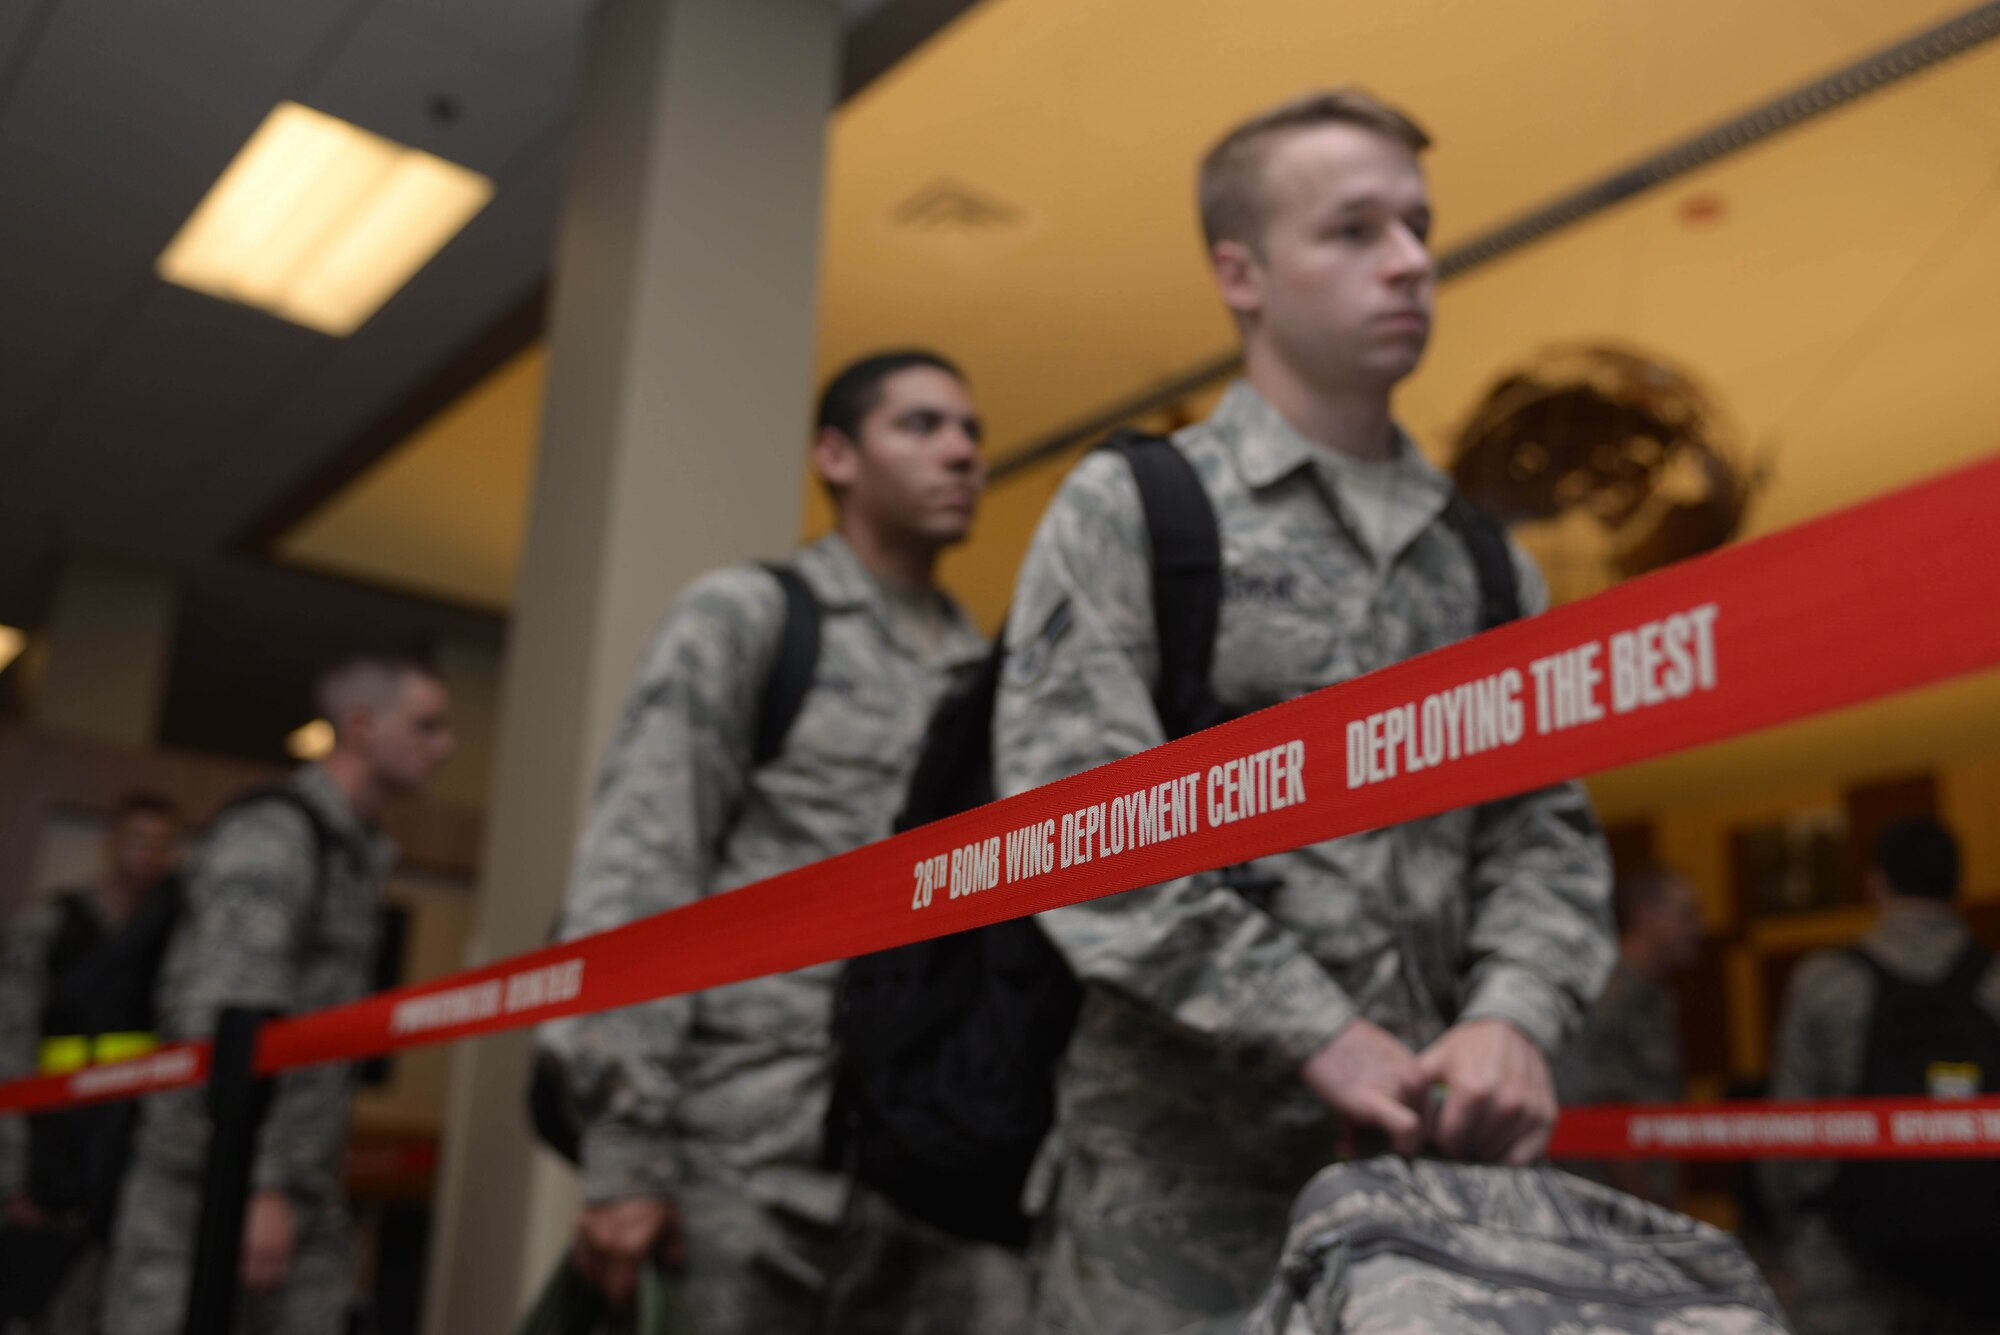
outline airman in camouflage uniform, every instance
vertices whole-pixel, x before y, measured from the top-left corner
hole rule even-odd
[[[380,885],[394,859],[394,848],[367,823],[387,794],[416,789],[450,753],[443,687],[425,668],[402,659],[363,657],[334,668],[321,688],[323,710],[336,724],[335,752],[323,763],[302,768],[290,784],[313,816],[288,799],[266,796],[229,807],[205,838],[187,878],[184,905],[157,991],[162,1039],[171,1042],[207,1037],[228,1006],[296,1014],[351,1002],[373,989]],[[341,1188],[351,1100],[351,1067],[335,1063],[281,1074],[259,1134],[246,1227],[237,1330],[275,1335],[333,1335],[346,1329],[352,1279],[350,1229]],[[145,1106],[114,1240],[104,1319],[105,1335],[178,1335],[184,1322],[209,1131],[205,1089],[156,1094]]]
[[[53,1035],[44,1029],[59,978],[51,974],[52,956],[69,945],[78,924],[86,924],[92,950],[64,962],[71,969],[97,956],[109,939],[128,927],[173,868],[181,826],[174,804],[154,794],[132,793],[122,799],[106,838],[104,867],[96,884],[57,891],[8,927],[0,960],[0,1081],[72,1069],[72,1065],[136,1054],[131,1041],[150,1042],[150,1035]],[[0,1224],[27,1230],[63,1229],[71,1238],[69,1271],[38,1318],[19,1329],[45,1335],[89,1335],[99,1304],[109,1220],[105,1207],[116,1186],[103,1169],[129,1134],[132,1112],[113,1105],[51,1114],[33,1137],[27,1116],[0,1116]],[[73,1046],[69,1052],[44,1050],[47,1037]],[[42,1163],[39,1157],[59,1152],[68,1162]]]
[[[206,840],[189,878],[184,920],[164,969],[159,992],[162,1036],[171,1042],[207,1036],[225,1005],[301,1013],[365,996],[372,986],[379,885],[392,851],[363,832],[346,799],[322,770],[307,768],[295,784],[329,824],[353,839],[354,855],[330,858],[321,871],[318,839],[303,812],[275,801],[249,804],[222,817]],[[281,1305],[259,1328],[289,1331],[338,1330],[348,1294],[348,1237],[338,1186],[347,1136],[350,1069],[325,1065],[283,1075],[265,1123],[253,1176],[254,1190],[286,1192],[299,1208],[299,1239]],[[115,1249],[106,1327],[111,1335],[177,1331],[183,1316],[209,1131],[204,1089],[156,1095],[145,1108]]]
[[[826,397],[814,462],[840,498],[841,530],[799,553],[793,564],[822,609],[818,666],[800,712],[775,759],[752,765],[760,695],[780,652],[784,596],[769,571],[747,565],[722,568],[689,586],[658,630],[609,749],[569,886],[561,930],[565,939],[602,931],[850,850],[889,835],[933,708],[985,653],[984,639],[929,579],[936,553],[964,535],[983,476],[973,415],[961,378],[941,360],[925,354],[869,359],[835,380]],[[586,1210],[575,1256],[583,1273],[616,1300],[625,1296],[637,1258],[659,1245],[671,1260],[683,1254],[681,1288],[702,1335],[774,1335],[821,1330],[830,1273],[850,1253],[860,1262],[882,1250],[880,1229],[902,1222],[871,1198],[868,1236],[842,1243],[849,1183],[822,1165],[822,1126],[832,1088],[831,1018],[837,963],[611,1012],[556,1021],[539,1030],[540,1051],[559,1062],[584,1124],[581,1153]],[[931,1255],[931,1276],[963,1257]],[[954,1330],[975,1324],[962,1310]]]
[[[1545,1062],[1575,1028],[1611,962],[1607,855],[1583,793],[1569,784],[1261,860],[1235,886],[1206,874],[1041,915],[1041,922],[1087,987],[1061,1077],[1057,1126],[1032,1189],[1048,1210],[1038,1251],[1037,1330],[1091,1335],[1189,1330],[1253,1302],[1278,1256],[1293,1193],[1341,1151],[1344,1131],[1379,1127],[1407,1152],[1425,1136],[1458,1157],[1523,1160],[1540,1151],[1555,1111]],[[1246,713],[1467,638],[1480,627],[1480,588],[1469,549],[1440,519],[1452,489],[1387,418],[1388,388],[1416,364],[1429,302],[1428,211],[1408,122],[1357,93],[1303,100],[1231,136],[1209,161],[1246,149],[1275,201],[1254,249],[1258,212],[1209,227],[1221,286],[1246,333],[1247,380],[1232,387],[1210,419],[1173,437],[1203,479],[1220,524],[1224,585],[1211,685],[1223,704]],[[994,730],[999,787],[1018,793],[1162,742],[1151,693],[1158,666],[1146,524],[1132,474],[1117,455],[1088,456],[1063,484],[1033,539],[1017,587]],[[1360,431],[1380,430],[1365,454],[1315,442],[1275,407],[1265,388]],[[1281,319],[1325,354],[1327,378],[1350,377],[1349,396],[1306,385],[1269,336]],[[1316,289],[1280,300],[1279,261],[1317,268]],[[1523,608],[1541,611],[1546,588],[1515,552]],[[1449,1081],[1450,1096],[1433,1114],[1432,1085]],[[1319,758],[1320,783],[1341,761]]]
[[[1974,1320],[1941,1304],[1912,1284],[1859,1261],[1813,1203],[1835,1181],[1839,1163],[1819,1160],[1775,1159],[1758,1165],[1759,1176],[1782,1233],[1792,1316],[1801,1335],[1972,1335],[1993,1330],[1991,1321]],[[1823,951],[1801,960],[1788,985],[1774,1042],[1769,1095],[1775,1099],[1833,1099],[1852,1096],[1861,1086],[1877,983],[1867,967],[1843,951]],[[1882,916],[1858,946],[1897,976],[1919,983],[1939,983],[1973,939],[1964,920],[1947,902],[1897,893],[1877,868],[1869,878]],[[2000,1024],[2000,967],[1990,967],[1978,985],[1980,1007]]]
[[[1557,1069],[1558,1096],[1564,1107],[1609,1104],[1672,1102],[1684,1098],[1677,1002],[1670,988],[1619,961],[1577,1039],[1565,1053]],[[1571,1165],[1573,1171],[1662,1204],[1671,1204],[1676,1174],[1671,1162],[1595,1161]]]
[[[1563,1054],[1555,1073],[1563,1106],[1673,1102],[1686,1097],[1678,1002],[1665,979],[1692,963],[1699,948],[1701,924],[1694,888],[1685,876],[1659,868],[1641,868],[1620,877],[1613,896],[1621,929],[1619,960],[1577,1038]],[[1676,1166],[1670,1161],[1619,1160],[1568,1165],[1573,1171],[1663,1205],[1672,1205],[1677,1181]]]

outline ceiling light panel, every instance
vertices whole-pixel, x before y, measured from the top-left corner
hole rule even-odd
[[[157,265],[161,278],[209,295],[257,307],[304,326],[342,337],[360,326],[475,216],[494,194],[490,179],[430,154],[409,148],[297,103],[284,102],[271,112],[162,254]]]

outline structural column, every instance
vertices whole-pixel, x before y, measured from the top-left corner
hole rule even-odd
[[[799,474],[808,433],[823,141],[839,58],[837,12],[830,0],[605,0],[596,13],[572,138],[570,180],[555,269],[551,367],[528,541],[514,609],[474,945],[479,960],[540,945],[552,924],[597,762],[647,638],[676,590],[721,561],[786,552],[798,535]],[[533,1145],[525,1113],[528,1038],[518,1034],[466,1044],[455,1053],[424,1328],[431,1335],[486,1335],[510,1329],[570,1236],[577,1201],[567,1168]]]
[[[171,657],[176,601],[175,577],[165,569],[108,556],[72,555],[66,561],[58,579],[47,627],[46,653],[31,707],[35,723],[43,728],[141,749],[153,746]]]

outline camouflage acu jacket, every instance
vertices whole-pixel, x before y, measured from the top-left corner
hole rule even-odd
[[[394,847],[362,825],[340,788],[323,769],[309,765],[292,782],[336,837],[322,866],[319,841],[304,813],[283,801],[255,802],[230,808],[208,833],[188,871],[181,916],[163,966],[157,1001],[163,1042],[208,1037],[221,1010],[232,1005],[292,1014],[339,1005],[365,995],[373,987],[381,881],[394,859]],[[256,1190],[286,1190],[295,1197],[325,1199],[338,1192],[351,1102],[351,1067],[329,1064],[282,1075],[262,1129],[252,1177]],[[208,1125],[202,1089],[154,1096],[143,1109],[138,1144],[143,1161],[161,1171],[194,1174],[204,1159]]]
[[[1042,915],[1047,931],[1090,987],[1065,1071],[1059,1129],[1072,1142],[1265,1177],[1290,1191],[1329,1157],[1335,1128],[1296,1078],[1297,1067],[1359,1013],[1417,1048],[1463,1018],[1505,1018],[1553,1054],[1578,1023],[1613,960],[1607,854],[1583,793],[1570,784],[1266,859],[1254,868],[1274,888],[1247,894],[1204,875]],[[1473,558],[1440,519],[1450,485],[1404,441],[1396,500],[1379,530],[1364,535],[1312,447],[1246,384],[1235,385],[1210,420],[1175,436],[1214,500],[1223,548],[1224,597],[1213,672],[1215,694],[1238,711],[1258,709],[1471,636],[1480,623]],[[1038,528],[1018,582],[994,734],[1001,789],[1013,794],[1161,742],[1163,733],[1149,694],[1157,669],[1147,537],[1136,487],[1122,459],[1088,456],[1064,483]],[[1517,551],[1524,608],[1541,611],[1546,587]]]
[[[897,612],[842,539],[831,537],[800,553],[795,565],[823,606],[820,659],[812,688],[778,758],[758,769],[751,763],[758,697],[777,654],[783,615],[782,593],[768,572],[748,565],[725,568],[698,579],[671,610],[652,643],[610,746],[571,876],[561,928],[565,939],[598,932],[846,851],[889,834],[930,715],[945,691],[985,653],[984,641],[955,608],[939,603],[945,634],[924,638]],[[559,1062],[585,1121],[583,1164],[587,1199],[673,1191],[685,1172],[724,1180],[817,1214],[834,1209],[832,1183],[815,1172],[831,1075],[830,1020],[836,964],[552,1024],[538,1031],[539,1048]]]
[[[39,1041],[50,984],[47,962],[61,927],[60,895],[54,895],[26,910],[8,928],[0,949],[0,1083],[37,1074]],[[26,1117],[0,1115],[0,1203],[25,1189],[28,1182],[29,1130]],[[79,900],[95,909],[97,899],[87,891],[79,893]]]
[[[1686,1096],[1677,1001],[1671,989],[1619,962],[1574,1042],[1568,1047],[1556,1069],[1557,1089],[1563,1106],[1676,1101]],[[1671,1204],[1677,1176],[1674,1163],[1662,1161],[1643,1164],[1617,1174],[1602,1163],[1570,1164],[1571,1172],[1636,1190],[1655,1202]]]

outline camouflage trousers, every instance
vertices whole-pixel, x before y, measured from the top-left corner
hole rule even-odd
[[[913,1218],[877,1194],[857,1185],[852,1190],[841,1233],[839,1257],[830,1292],[824,1331],[829,1335],[1027,1335],[1029,1314],[1029,1289],[1026,1259],[999,1245],[969,1242]]]
[[[1123,1158],[1073,1146],[1064,1150],[1053,1196],[1035,1247],[1035,1335],[1199,1335],[1235,1331],[1264,1291],[1283,1248],[1296,1182],[1287,1190],[1220,1171]]]
[[[141,1162],[129,1173],[123,1191],[107,1280],[103,1321],[103,1335],[181,1335],[186,1313],[200,1206],[199,1182],[181,1174],[160,1171]],[[296,1203],[298,1234],[288,1276],[283,1286],[267,1294],[239,1296],[235,1335],[344,1335],[352,1294],[352,1244],[346,1210],[338,1199],[310,1203]]]
[[[819,1335],[838,1236],[837,1224],[820,1221],[777,1203],[759,1200],[737,1183],[693,1182],[678,1197],[686,1227],[685,1266],[675,1277],[698,1335]]]
[[[1964,1317],[1907,1284],[1878,1273],[1859,1263],[1823,1219],[1804,1218],[1785,1248],[1790,1314],[1797,1335],[1993,1335],[1994,1323]]]

